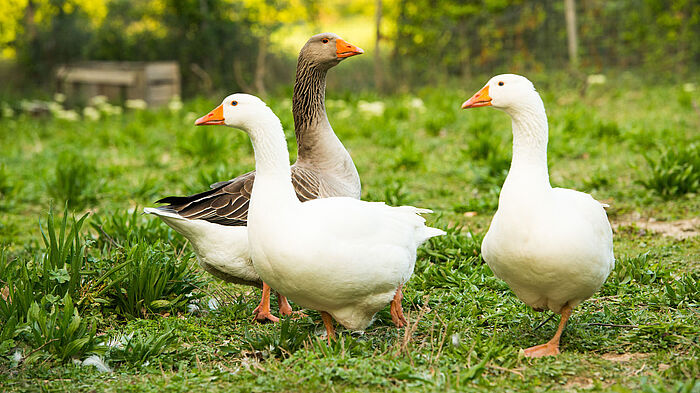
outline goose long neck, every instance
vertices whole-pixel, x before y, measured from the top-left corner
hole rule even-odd
[[[513,153],[511,166],[506,184],[516,178],[523,179],[532,186],[542,186],[550,188],[547,160],[548,126],[546,113],[541,100],[526,108],[520,108],[516,111],[508,111],[512,118],[513,140]]]
[[[256,165],[256,180],[262,178],[272,178],[283,179],[289,182],[291,188],[291,176],[288,151],[282,127],[277,117],[268,119],[257,119],[255,123],[249,125],[248,132],[253,146]]]
[[[326,113],[325,102],[327,67],[313,64],[301,55],[298,62],[292,102],[295,128],[298,150],[298,161],[312,163],[319,166],[331,165],[339,161],[339,155],[347,154],[344,147],[335,134],[330,124]]]

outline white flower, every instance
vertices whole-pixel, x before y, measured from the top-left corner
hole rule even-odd
[[[69,121],[77,121],[79,120],[79,116],[77,112],[73,110],[67,110],[63,111],[60,111],[55,114],[56,118]]]
[[[418,110],[416,111],[422,112],[425,110],[425,106],[423,101],[420,98],[416,97],[411,99],[408,106],[413,109]]]
[[[21,362],[23,359],[23,355],[21,350],[20,349],[16,349],[12,357],[12,361],[17,364]]]
[[[105,104],[102,104],[98,107],[101,112],[107,115],[117,115],[122,114],[123,110],[121,106],[112,105],[108,103],[103,103]]]
[[[66,96],[64,94],[60,93],[55,93],[53,98],[55,102],[62,103],[66,100]]]
[[[345,119],[350,118],[353,114],[351,110],[349,109],[344,109],[337,113],[335,117],[339,119]]]
[[[43,105],[39,102],[37,101],[21,100],[19,104],[21,109],[25,112],[36,112],[40,110]]]
[[[95,108],[91,107],[88,106],[83,109],[83,116],[93,121],[95,121],[99,120],[100,116],[100,114]]]
[[[142,110],[147,108],[147,102],[141,99],[128,99],[130,100],[126,100],[125,105],[128,109],[137,110]]]
[[[219,303],[216,299],[212,298],[208,300],[208,304],[207,304],[210,310],[217,310],[219,307]]]
[[[602,85],[606,83],[606,76],[602,74],[592,74],[587,77],[587,84],[590,85]]]
[[[3,118],[4,117],[13,117],[14,115],[14,111],[7,103],[3,102],[1,108]]]
[[[371,102],[367,102],[362,100],[358,102],[358,110],[366,115],[373,116],[382,116],[385,110],[385,104],[379,101]]]
[[[696,90],[696,87],[694,83],[684,83],[683,86],[683,90],[686,92],[692,92]]]
[[[182,109],[183,105],[182,101],[180,100],[179,96],[174,96],[170,101],[168,105],[168,107],[172,112],[176,112]]]
[[[95,106],[99,106],[102,104],[107,103],[108,99],[106,96],[102,95],[95,95],[97,96],[93,96],[90,100],[90,103]]]
[[[344,108],[346,107],[346,103],[344,100],[340,99],[327,99],[326,101],[326,105],[330,108]]]
[[[47,105],[48,110],[49,110],[55,117],[57,113],[64,111],[64,109],[62,105],[60,103],[56,102],[48,102]]]

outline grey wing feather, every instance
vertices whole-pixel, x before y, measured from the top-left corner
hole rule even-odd
[[[291,168],[292,178],[292,182],[298,198],[302,202],[319,198],[320,192],[320,181],[316,173],[308,169],[294,165]]]
[[[211,189],[194,195],[182,197],[173,196],[160,199],[156,203],[168,203],[164,207],[172,210],[181,216],[188,219],[199,219],[226,226],[245,226],[247,222],[247,216],[252,189],[255,177],[255,172],[249,172],[234,179],[215,183],[211,185]],[[292,181],[298,197],[301,202],[318,198],[320,185],[319,177],[312,171],[308,169],[292,166]]]

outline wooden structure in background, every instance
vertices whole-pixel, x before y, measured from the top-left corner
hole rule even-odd
[[[180,73],[178,64],[174,62],[109,62],[96,61],[62,66],[55,71],[59,90],[72,100],[79,99],[85,99],[99,95],[104,95],[111,101],[123,101],[129,99],[142,99],[151,107],[161,106],[168,103],[174,96],[180,96]]]

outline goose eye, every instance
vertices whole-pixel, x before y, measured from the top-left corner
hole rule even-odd
[[[329,41],[329,39],[325,38],[323,38],[322,41],[324,43],[328,43]]]
[[[503,83],[505,82],[502,81],[498,82],[499,87],[500,86],[503,86],[505,84]]]
[[[232,101],[231,104],[231,106],[235,106],[239,103],[236,101]]]

